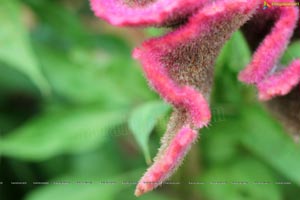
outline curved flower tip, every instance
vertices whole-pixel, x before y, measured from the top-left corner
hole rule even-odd
[[[270,76],[266,79],[258,84],[259,95],[259,99],[264,101],[269,100],[274,97],[277,96],[283,96],[289,93],[293,88],[299,84],[300,80],[300,59],[293,62],[286,68],[280,71],[280,72]]]
[[[289,132],[293,134],[295,141],[299,140],[300,132],[300,58],[296,58],[292,63],[285,67],[285,66],[280,65],[279,60],[294,33],[294,39],[299,38],[300,25],[299,16],[299,9],[296,7],[273,7],[266,10],[259,10],[249,22],[243,27],[244,33],[252,49],[256,50],[253,56],[253,60],[239,76],[240,80],[245,82],[254,84],[257,86],[259,94],[259,99],[265,101],[269,108]],[[279,0],[276,2],[295,2],[291,0]],[[262,37],[266,38],[261,42]],[[294,31],[296,26],[298,30]],[[255,25],[256,29],[252,29]],[[256,44],[260,44],[258,48]]]
[[[156,187],[160,185],[164,180],[168,178],[177,167],[177,163],[181,161],[184,157],[197,137],[197,131],[193,130],[187,126],[184,126],[176,135],[171,141],[169,145],[165,151],[164,155],[159,158],[147,171],[145,175],[140,180],[136,188],[135,195],[139,196],[147,192],[152,190]]]
[[[244,82],[251,84],[257,84],[262,81],[267,77],[269,72],[276,66],[279,60],[290,40],[296,27],[299,16],[299,11],[297,7],[272,7],[267,12],[261,10],[256,14],[261,17],[259,18],[254,17],[255,23],[251,23],[251,25],[255,25],[257,20],[265,22],[266,24],[258,23],[259,24],[268,26],[271,17],[276,21],[271,31],[261,43],[254,54],[251,62],[240,74],[238,79]],[[292,0],[285,0],[283,2],[295,2]],[[267,15],[265,21],[264,20],[263,15]],[[257,36],[261,35],[261,33],[256,33]],[[279,2],[283,0],[277,0]],[[264,12],[266,13],[259,13]]]

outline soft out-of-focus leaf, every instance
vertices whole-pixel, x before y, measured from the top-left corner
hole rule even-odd
[[[149,87],[146,80],[143,76],[143,72],[140,70],[140,66],[137,65],[132,62],[125,63],[126,59],[115,64],[118,64],[113,66],[107,69],[107,73],[111,76],[109,78],[114,81],[117,85],[121,87],[124,94],[125,95],[129,97],[134,97],[132,100],[135,104],[155,99],[156,100],[158,99],[158,95],[153,92]],[[132,58],[127,58],[127,59],[132,60]]]
[[[246,42],[245,39],[240,31],[236,31],[233,35],[230,40],[226,43],[221,52],[217,60],[216,66],[224,65],[228,65],[229,69],[230,69],[234,72],[238,72],[244,68],[249,62],[251,58],[251,53],[249,47]]]
[[[172,200],[179,200],[173,196],[171,198],[169,194],[169,196],[161,194],[154,190],[154,191],[151,192],[146,194],[139,197],[138,198],[140,200]],[[112,199],[114,200],[118,200],[120,199],[124,200],[128,200],[137,199],[137,198],[133,197],[133,193],[135,185],[132,185],[132,187],[128,188],[116,195],[116,197]]]
[[[8,95],[6,94],[10,94],[16,92],[22,92],[28,94],[32,94],[36,96],[39,96],[39,91],[38,89],[30,79],[29,77],[20,71],[18,71],[4,64],[0,63],[0,99]]]
[[[229,42],[229,45],[231,50],[227,52],[229,53],[228,57],[229,55],[228,61],[229,59],[228,67],[233,71],[238,73],[241,70],[248,64],[249,64],[251,57],[251,53],[248,45],[246,41],[241,32],[239,32],[239,31],[235,33]]]
[[[202,156],[207,157],[207,159],[210,163],[216,164],[225,162],[231,159],[238,154],[238,148],[237,148],[239,140],[240,131],[239,120],[233,119],[226,119],[222,122],[214,123],[212,126],[205,130],[200,131],[202,140],[203,138],[203,151],[206,153]]]
[[[34,32],[35,39],[41,42],[47,43],[49,46],[53,46],[67,49],[71,49],[78,46],[83,47],[99,47],[114,54],[117,53],[129,53],[130,51],[129,47],[125,40],[113,34],[108,34],[102,26],[98,24],[92,25],[84,24],[82,19],[80,19],[79,15],[72,10],[68,8],[61,2],[57,1],[49,3],[49,1],[33,0],[24,0],[27,5],[31,7],[40,20],[40,25]],[[95,22],[99,22],[95,17],[91,17],[89,21],[95,20]],[[97,32],[93,30],[97,28]],[[88,26],[93,27],[89,29]],[[84,3],[88,5],[88,2]]]
[[[114,143],[106,143],[95,151],[83,153],[70,158],[64,162],[72,161],[68,163],[71,168],[63,175],[49,180],[49,185],[39,187],[39,188],[27,194],[26,200],[30,199],[47,199],[51,198],[62,199],[92,199],[96,198],[101,199],[111,199],[122,190],[127,188],[133,185],[127,185],[120,183],[123,181],[135,181],[142,172],[141,170],[133,171],[129,173],[124,173],[124,166],[120,155]],[[56,182],[63,181],[68,181],[70,184],[54,184],[55,180]],[[110,184],[111,181],[116,181],[116,184]],[[47,164],[44,168],[49,166],[50,162],[47,162]],[[131,198],[133,193],[133,188],[131,188]]]
[[[76,174],[70,174],[56,179],[53,181],[68,181],[70,184],[50,184],[46,186],[40,188],[34,191],[28,195],[25,199],[28,200],[46,200],[50,199],[63,200],[84,200],[82,199],[91,200],[95,200],[104,199],[110,200],[114,198],[118,193],[127,188],[134,186],[135,185],[131,183],[136,181],[142,172],[141,170],[138,170],[127,173],[120,174],[113,177],[108,177],[103,174],[99,176],[79,176]],[[84,181],[88,181],[89,183],[84,184]],[[132,197],[134,191],[132,188]]]
[[[56,92],[58,96],[61,96],[70,101],[76,103],[90,103],[94,102],[103,103],[105,102],[111,104],[128,104],[128,100],[126,95],[121,95],[122,93],[121,89],[115,84],[105,75],[103,70],[95,68],[91,68],[90,66],[79,65],[70,61],[64,54],[60,54],[50,49],[39,48],[39,55],[44,68],[46,74],[53,88],[54,92]]]
[[[99,176],[103,175],[108,176],[113,176],[121,172],[124,168],[124,164],[122,155],[119,150],[117,144],[118,137],[111,137],[111,139],[106,143],[102,145],[94,151],[87,152],[73,156],[71,160],[70,158],[72,169],[68,170],[73,174],[84,176],[92,175]]]
[[[300,58],[300,41],[296,41],[298,42],[293,42],[290,47],[288,47],[282,58],[282,60],[281,60],[283,64],[288,64],[293,60],[297,58]]]
[[[111,127],[124,123],[126,118],[126,112],[118,110],[119,111],[105,111],[94,108],[86,108],[84,109],[73,109],[57,111],[53,113],[46,113],[32,120],[22,127],[5,137],[0,142],[0,151],[3,155],[13,157],[30,160],[43,160],[60,154],[69,153],[74,153],[92,149],[100,145],[108,139]]]
[[[77,177],[81,177],[87,180],[94,176],[99,178],[106,177],[112,177],[122,172],[128,165],[124,164],[124,156],[121,151],[118,145],[120,141],[119,135],[110,134],[107,142],[101,144],[97,147],[91,151],[83,152],[78,154],[57,156],[35,164],[43,173],[43,177],[51,177],[52,180],[54,176],[55,177],[60,176],[64,174],[71,174]],[[41,178],[38,180],[42,180],[46,181],[46,178]],[[23,163],[20,160],[19,163]],[[134,166],[138,165],[131,165]]]
[[[247,134],[243,134],[242,142],[250,151],[254,153],[261,158],[279,172],[290,180],[300,185],[300,175],[299,171],[300,167],[300,148],[299,144],[297,144],[284,132],[282,127],[268,114],[262,110],[256,107],[252,107],[244,111],[245,127]]]
[[[142,105],[136,108],[132,113],[129,119],[129,126],[132,132],[138,143],[142,149],[147,163],[151,163],[151,161],[148,143],[150,134],[154,127],[158,119],[164,115],[170,108],[167,104],[164,103],[159,101],[160,102],[150,102]]]
[[[237,79],[239,71],[243,69],[249,62],[251,58],[251,54],[248,46],[241,32],[237,31],[239,32],[234,33],[230,40],[226,43],[217,59],[215,67],[215,81],[212,100],[213,103],[219,103],[223,102],[229,104],[243,104],[246,98],[253,99],[252,91],[242,85]]]
[[[260,199],[267,200],[278,200],[282,199],[281,194],[276,183],[277,180],[273,177],[268,168],[256,161],[249,159],[240,159],[238,162],[228,166],[219,167],[208,170],[199,181],[199,185],[195,185],[195,187],[200,187],[204,195],[209,197],[210,200],[256,200]]]
[[[53,49],[37,45],[36,48],[46,75],[50,82],[55,93],[59,96],[71,102],[83,104],[92,103],[100,103],[111,107],[122,106],[128,106],[133,103],[150,99],[152,95],[146,84],[146,82],[142,77],[141,73],[128,58],[120,56],[116,58],[104,52],[99,51],[99,52],[86,49],[87,53],[82,55],[83,50],[69,55],[63,51],[56,51]],[[97,58],[99,63],[88,62],[82,63],[74,61],[77,59],[81,59],[88,60],[88,55],[91,60]],[[75,57],[82,57],[80,58],[73,58]]]
[[[33,31],[33,38],[36,52],[40,59],[45,73],[57,95],[74,103],[98,103],[111,104],[109,106],[135,104],[155,97],[148,87],[145,80],[142,75],[141,71],[133,61],[130,55],[130,49],[126,42],[115,34],[111,33],[104,27],[98,24],[89,29],[82,19],[71,10],[67,8],[60,2],[53,2],[34,0],[26,0],[27,5],[31,7],[40,20],[38,25]],[[94,28],[100,27],[96,34]],[[94,18],[88,19],[92,21]]]
[[[163,35],[166,31],[166,29],[162,28],[158,28],[160,29],[153,27],[149,27],[151,28],[147,28],[146,27],[145,32],[147,35],[147,36],[152,37],[157,37]]]
[[[62,36],[69,39],[68,43],[77,42],[83,41],[85,38],[89,36],[89,32],[85,31],[84,27],[82,23],[80,23],[79,16],[72,12],[71,9],[67,9],[62,3],[56,2],[49,3],[48,1],[32,0],[24,0],[33,10],[38,16],[41,21],[46,23],[52,26],[56,32],[57,35]]]
[[[29,76],[32,81],[34,82],[44,95],[48,95],[50,92],[50,87],[47,81],[39,69],[39,65],[33,52],[30,44],[28,34],[25,29],[24,25],[22,24],[20,11],[21,12],[19,1],[15,0],[2,0],[0,10],[0,24],[2,28],[0,30],[0,60]]]

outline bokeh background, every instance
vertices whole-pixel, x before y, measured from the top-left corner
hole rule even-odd
[[[160,138],[165,130],[171,107],[165,103],[149,88],[138,63],[131,58],[131,50],[147,38],[162,34],[168,30],[152,28],[148,29],[120,28],[113,27],[93,16],[87,0],[0,0],[0,190],[0,200],[22,199],[27,200],[92,200],[137,199],[133,195],[135,184],[142,175],[156,153]],[[237,82],[237,73],[250,61],[251,53],[241,33],[237,31],[223,49],[217,61],[214,90],[211,100],[213,119],[210,126],[200,131],[200,137],[185,160],[183,165],[168,182],[154,191],[139,198],[160,200],[177,199],[193,200],[197,199],[218,200],[298,200],[300,196],[300,146],[283,129],[281,125],[273,118],[261,103],[257,102],[255,89]],[[296,57],[300,57],[300,41],[294,41],[284,56],[282,62],[287,63]]]

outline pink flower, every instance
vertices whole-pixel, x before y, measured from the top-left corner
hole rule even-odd
[[[140,61],[150,85],[159,93],[162,98],[174,106],[174,111],[170,119],[166,133],[162,140],[162,144],[154,163],[147,171],[138,184],[135,193],[138,196],[155,188],[168,178],[180,164],[190,147],[197,140],[197,131],[209,123],[211,116],[208,102],[213,82],[214,63],[223,45],[230,37],[232,33],[238,29],[251,18],[255,21],[259,16],[263,20],[261,29],[263,30],[264,22],[274,18],[277,22],[261,44],[254,55],[253,60],[240,75],[240,79],[248,83],[255,84],[259,89],[261,99],[266,100],[278,95],[286,94],[299,83],[299,75],[300,69],[298,59],[291,63],[286,69],[273,73],[269,73],[274,67],[293,33],[298,17],[298,9],[293,7],[281,8],[272,8],[263,12],[262,7],[263,1],[259,0],[138,0],[91,0],[92,8],[97,16],[106,20],[114,25],[123,26],[162,26],[173,27],[172,31],[163,36],[146,41],[138,48],[134,50],[133,57]]]
[[[279,61],[280,58],[288,44],[291,37],[295,38],[300,38],[300,32],[299,9],[296,7],[272,7],[266,10],[260,10],[244,25],[243,30],[251,48],[256,51],[253,56],[253,60],[240,75],[240,80],[257,86],[260,100],[267,101],[266,104],[279,120],[294,137],[297,140],[299,140],[300,132],[300,84],[300,59],[296,58],[287,66],[282,66]],[[275,2],[295,2],[291,0],[278,0]]]
[[[292,7],[273,7],[266,10],[261,10],[256,13],[250,22],[252,29],[256,28],[255,24],[258,19],[260,22],[258,29],[265,29],[268,21],[274,21],[275,23],[270,32],[261,43],[254,54],[251,62],[244,71],[242,71],[239,77],[243,82],[254,84],[258,87],[259,93],[259,98],[262,100],[269,100],[275,96],[284,95],[290,92],[300,81],[300,58],[291,63],[288,67],[284,68],[278,63],[280,58],[289,42],[289,41],[292,36],[299,17],[299,12],[296,6]],[[294,2],[291,0],[279,0],[276,2]],[[245,33],[250,34],[251,30]],[[257,28],[256,33],[258,33]],[[254,36],[252,32],[252,37]]]

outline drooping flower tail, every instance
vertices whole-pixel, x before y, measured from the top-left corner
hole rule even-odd
[[[145,175],[141,178],[140,182],[137,187],[135,193],[136,196],[139,196],[146,192],[150,191],[159,185],[171,175],[170,173],[177,167],[177,163],[181,162],[184,157],[197,137],[197,132],[188,127],[183,127],[170,142],[169,146],[166,149],[164,154],[150,167]]]
[[[140,195],[144,192],[150,191],[156,187],[173,173],[176,168],[180,165],[182,158],[178,158],[174,157],[172,167],[164,171],[165,176],[157,176],[153,170],[162,165],[163,159],[169,151],[171,143],[178,143],[176,132],[171,132],[168,130],[178,131],[177,135],[181,133],[183,128],[187,125],[196,131],[209,123],[211,115],[208,104],[209,97],[213,80],[213,69],[214,63],[221,48],[235,30],[239,28],[251,15],[255,10],[257,5],[255,1],[248,2],[247,7],[245,1],[222,1],[216,3],[210,4],[199,10],[184,24],[179,28],[161,37],[149,40],[143,43],[141,48],[135,50],[133,56],[141,61],[145,74],[151,85],[160,95],[164,99],[175,106],[178,119],[183,121],[177,121],[177,127],[180,123],[183,127],[179,127],[175,128],[169,127],[167,132],[168,144],[165,145],[166,140],[162,140],[162,146],[152,167],[151,166],[138,184],[136,194]],[[144,185],[150,182],[155,182],[155,184]]]

